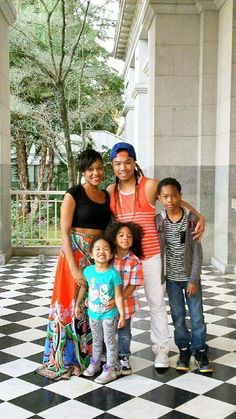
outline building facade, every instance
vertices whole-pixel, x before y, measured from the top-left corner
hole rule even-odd
[[[210,262],[224,272],[236,272],[236,213],[235,209],[236,185],[236,2],[232,0],[165,0],[121,0],[115,40],[115,57],[124,60],[125,97],[124,116],[124,138],[136,146],[139,163],[147,175],[159,178],[170,176],[178,178],[182,185],[184,199],[196,206],[207,219],[207,226],[203,241],[206,264]]]
[[[4,264],[11,255],[11,231],[10,208],[10,190],[11,178],[10,155],[10,104],[9,81],[9,60],[8,55],[9,47],[9,25],[15,21],[15,10],[10,0],[1,0],[0,3],[0,264]]]

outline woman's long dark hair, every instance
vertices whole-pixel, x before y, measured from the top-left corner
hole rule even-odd
[[[131,249],[132,251],[137,257],[142,258],[144,257],[142,246],[143,230],[141,226],[135,223],[129,222],[122,223],[120,222],[116,222],[110,225],[109,225],[105,231],[105,237],[106,237],[114,242],[115,242],[116,236],[121,228],[126,227],[129,229],[133,237],[133,243]]]

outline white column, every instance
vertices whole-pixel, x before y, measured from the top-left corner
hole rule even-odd
[[[198,4],[201,6],[200,15],[200,56],[199,89],[199,105],[198,128],[198,160],[197,183],[197,207],[201,213],[205,216],[207,228],[203,237],[204,258],[206,263],[210,263],[214,247],[214,207],[215,185],[215,157],[216,135],[216,111],[217,89],[218,26],[218,10],[207,10],[203,7],[209,8],[209,5],[202,2]]]
[[[217,125],[216,148],[216,158],[215,163],[216,167],[215,184],[215,235],[213,264],[223,271],[228,272],[234,272],[236,265],[236,254],[235,250],[236,236],[236,214],[233,210],[232,205],[232,198],[236,198],[236,117],[236,30],[236,3],[232,0],[227,0],[221,3],[221,7],[219,11],[219,38],[218,61],[217,98]]]
[[[134,79],[135,81],[134,88],[132,94],[134,101],[134,145],[137,152],[137,159],[146,176],[153,177],[153,172],[150,168],[149,162],[150,158],[149,148],[147,147],[149,119],[148,114],[147,78],[147,66],[148,44],[147,40],[139,40],[136,47],[135,52],[135,67],[134,71],[135,75]]]
[[[13,23],[15,18],[13,4],[9,1],[4,0],[0,2],[0,264],[5,264],[11,255],[11,226],[10,195],[11,174],[10,157],[10,111],[9,76],[9,69],[8,48],[9,44],[8,33],[8,27],[10,23]]]
[[[148,144],[150,144],[150,153],[155,170],[155,177],[160,178],[168,176],[176,177],[182,183],[184,198],[196,206],[197,182],[197,153],[199,82],[199,48],[200,18],[198,12],[192,6],[184,5],[178,6],[174,4],[158,4],[149,8],[147,14],[149,18],[148,33],[148,82],[150,125]]]
[[[135,80],[134,82],[134,70],[133,68],[129,68],[124,80],[125,92],[125,102],[123,111],[123,115],[125,119],[124,122],[124,134],[123,134],[125,141],[130,142],[128,143],[134,144],[134,140],[135,136],[134,131],[134,100],[132,96],[132,92],[134,87]]]

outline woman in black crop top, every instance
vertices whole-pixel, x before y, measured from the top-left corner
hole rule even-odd
[[[83,304],[81,319],[74,320],[74,307],[77,287],[86,284],[81,270],[92,262],[89,253],[90,244],[93,238],[103,233],[110,220],[109,196],[107,191],[99,189],[104,173],[102,158],[100,154],[94,150],[85,150],[78,156],[78,167],[85,180],[83,185],[74,186],[68,190],[64,197],[61,208],[61,226],[62,248],[59,258],[56,272],[52,299],[50,307],[49,320],[43,361],[44,365],[37,370],[38,374],[54,379],[64,378],[71,375],[80,375],[83,370],[89,363],[89,353],[91,353],[91,335],[86,316],[86,309]]]

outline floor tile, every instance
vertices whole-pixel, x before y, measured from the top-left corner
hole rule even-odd
[[[19,407],[23,407],[28,410],[34,413],[38,413],[48,409],[54,406],[59,405],[64,402],[68,400],[66,397],[60,395],[41,388],[34,391],[17,398],[11,400],[11,403]]]
[[[235,351],[236,349],[236,341],[235,341],[224,336],[222,337],[218,337],[214,339],[213,339],[208,342],[210,346],[216,348],[228,351]]]
[[[189,373],[184,374],[168,382],[168,385],[172,386],[188,391],[191,389],[191,392],[198,394],[203,394],[216,387],[220,386],[222,382],[213,378],[208,377],[203,375],[197,375],[193,373],[189,372]]]
[[[0,391],[1,399],[5,401],[8,401],[15,398],[38,389],[39,387],[35,385],[19,379],[17,378],[11,378],[11,379],[4,381],[0,383]]]
[[[235,352],[233,353],[229,353],[215,360],[214,362],[229,366],[233,368],[236,368],[236,354]]]
[[[0,358],[1,364],[5,364],[5,363],[13,361],[17,359],[17,357],[13,356],[10,354],[8,353],[10,352],[5,353],[4,351],[0,351]]]
[[[132,375],[124,377],[118,380],[116,380],[106,385],[107,387],[120,391],[122,391],[133,396],[139,396],[162,385],[162,383],[157,381],[157,380],[148,379],[141,376],[135,375],[137,374],[132,374]]]
[[[61,395],[69,398],[73,399],[84,394],[92,391],[97,389],[101,387],[102,386],[93,382],[93,381],[78,377],[72,377],[66,384],[66,386],[63,380],[56,382],[45,387],[44,388]]]
[[[0,372],[7,374],[13,377],[17,377],[25,373],[33,371],[39,366],[35,363],[31,361],[23,359],[17,359],[17,360],[1,365],[0,366]]]
[[[109,410],[109,413],[119,416],[120,418],[127,419],[127,418],[132,419],[156,419],[161,417],[165,414],[171,411],[171,409],[165,406],[154,403],[152,401],[136,398],[122,404],[119,406]]]
[[[179,407],[175,410],[191,415],[194,411],[194,417],[201,419],[219,419],[226,418],[227,416],[236,412],[236,408],[232,405],[218,400],[212,399],[203,395],[201,395]]]
[[[178,357],[178,350],[173,339],[174,330],[167,297],[165,299],[168,316],[170,335],[169,349],[170,369],[155,369],[153,365],[154,355],[151,348],[150,333],[150,314],[143,288],[138,290],[142,306],[133,319],[131,354],[130,362],[133,370],[132,376],[122,377],[104,386],[94,383],[94,378],[73,377],[68,381],[54,382],[35,373],[35,369],[42,361],[48,317],[50,297],[52,291],[54,274],[57,258],[46,258],[41,265],[38,257],[13,258],[4,271],[0,265],[0,293],[8,295],[9,298],[0,298],[0,313],[1,317],[0,330],[0,406],[4,411],[3,417],[11,419],[29,417],[33,419],[67,417],[78,419],[78,412],[85,418],[115,419],[142,418],[185,419],[198,418],[209,419],[209,414],[215,413],[214,419],[236,419],[236,412],[233,394],[236,384],[236,332],[235,328],[236,314],[236,276],[225,276],[210,267],[204,267],[203,285],[205,318],[207,323],[207,337],[209,348],[209,358],[214,371],[210,374],[201,374],[196,368],[195,358],[191,356],[190,367],[192,371],[186,374],[177,372],[175,368]],[[190,328],[189,316],[186,322]]]
[[[89,392],[75,399],[81,402],[97,408],[101,408],[101,405],[104,411],[107,411],[111,409],[116,406],[124,403],[132,398],[132,396],[105,386],[102,387],[91,392]]]
[[[8,402],[6,402],[0,404],[0,417],[4,418],[15,419],[26,419],[32,417],[32,413],[20,407],[15,406],[12,404]]]
[[[74,419],[82,418],[85,419],[91,419],[97,417],[102,411],[102,410],[86,405],[75,400],[69,400],[57,406],[56,406],[42,412],[40,412],[40,416],[43,418],[48,419],[69,419],[67,418]]]
[[[14,346],[22,343],[22,340],[14,338],[11,336],[2,336],[4,337],[0,337],[0,350]]]
[[[171,408],[175,408],[184,403],[196,397],[196,396],[197,395],[192,392],[173,387],[167,384],[163,384],[162,386],[147,393],[142,395],[141,398],[166,406]]]
[[[9,324],[0,327],[0,333],[2,333],[6,335],[12,335],[18,332],[25,331],[28,329],[26,327],[21,325],[17,323],[7,323]]]
[[[31,341],[45,337],[45,332],[42,331],[38,329],[26,329],[24,331],[12,334],[12,338],[13,337],[17,339],[20,339],[24,341]]]
[[[221,385],[204,394],[207,396],[215,399],[220,400],[224,402],[229,403],[236,406],[236,387],[233,385],[229,383],[222,383]]]
[[[4,351],[12,355],[14,355],[21,358],[25,358],[33,354],[35,354],[39,352],[42,352],[42,347],[39,345],[38,345],[28,342],[17,345],[10,348],[5,349],[1,352],[5,352]]]

